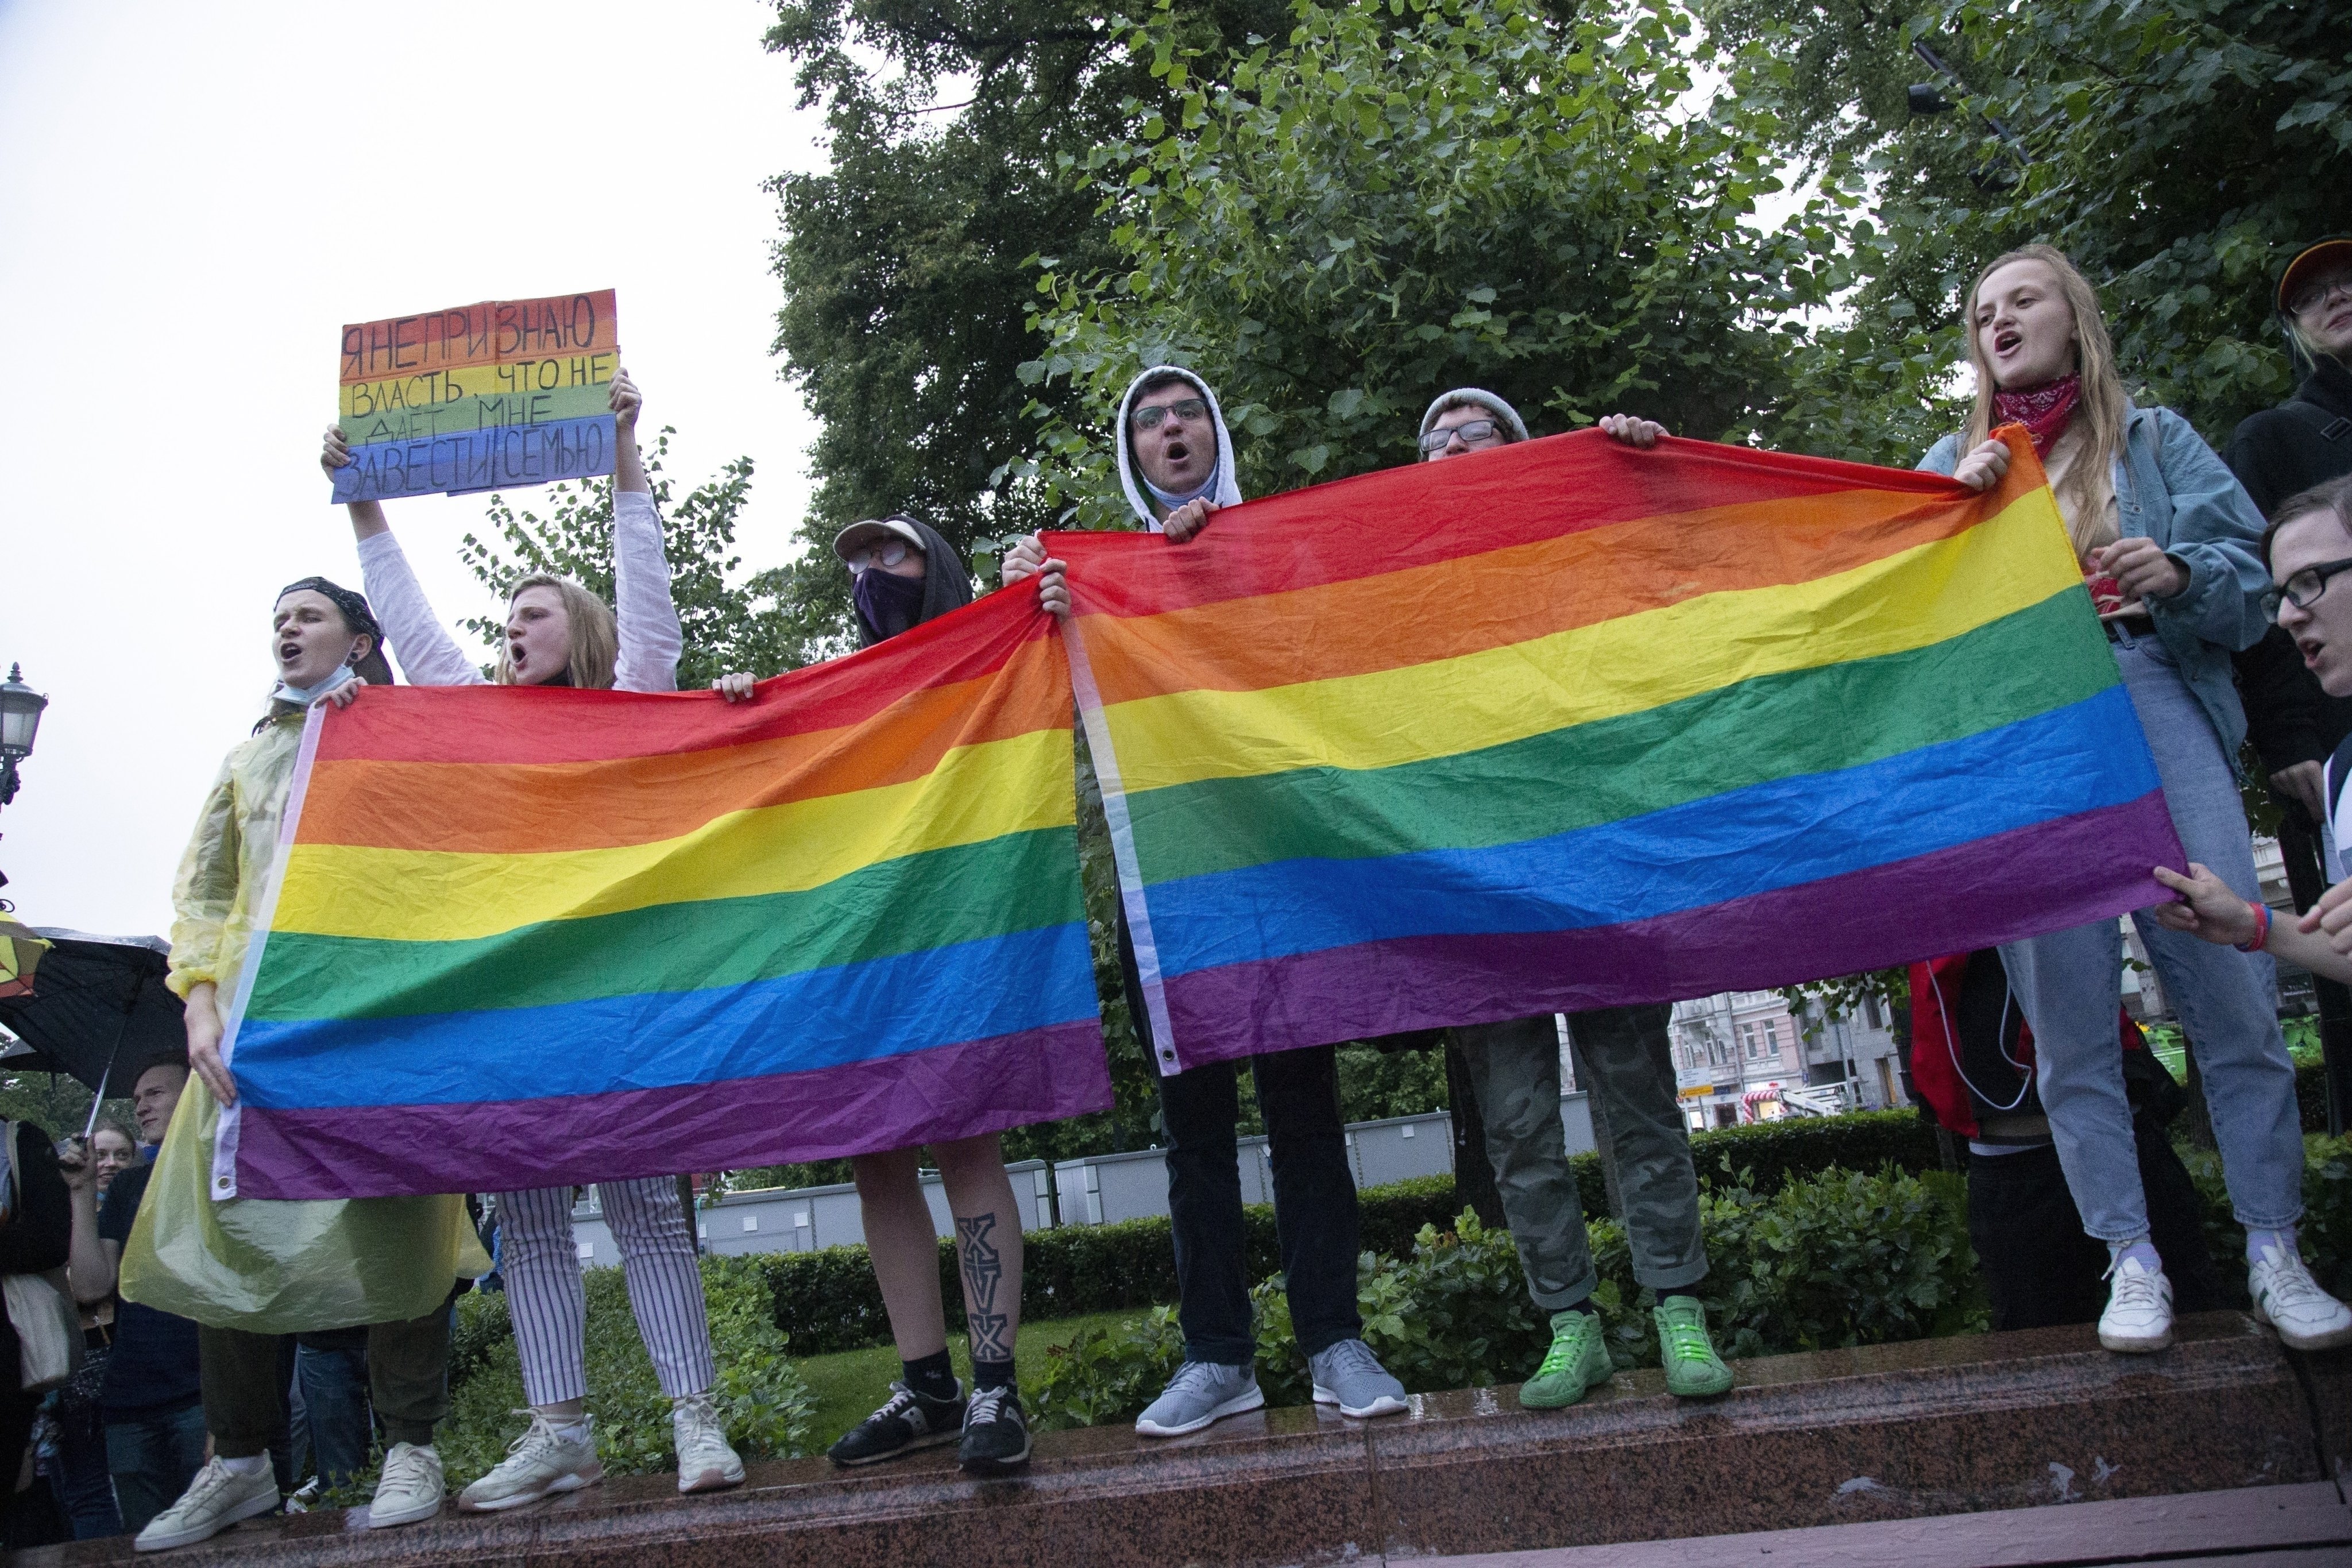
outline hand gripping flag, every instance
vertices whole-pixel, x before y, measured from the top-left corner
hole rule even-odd
[[[1049,549],[1070,563],[1069,647],[1162,1068],[1364,1036],[1778,985],[1994,943],[2126,911],[2166,897],[2149,868],[2183,863],[2150,755],[2038,464],[2018,437],[2007,481],[1979,497],[1941,478],[1675,439],[1639,451],[1587,432],[1330,484],[1223,511],[1194,544],[1129,535],[1054,535]]]
[[[222,1120],[212,1184],[215,1197],[305,1198],[506,1190],[792,1162],[898,1148],[1101,1110],[1110,1103],[1076,849],[1071,693],[1056,626],[1030,595],[999,595],[852,657],[762,682],[755,700],[496,687],[375,689],[310,716],[277,869],[233,1008],[228,1054],[240,1100]]]

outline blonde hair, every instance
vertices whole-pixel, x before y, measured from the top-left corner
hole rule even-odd
[[[2352,370],[2352,360],[2322,348],[2290,318],[2284,318],[2282,311],[2284,330],[2294,350],[2300,353],[2305,364],[2315,371],[2322,359],[2333,360]]]
[[[618,650],[617,623],[613,609],[577,580],[537,572],[519,579],[509,590],[509,608],[521,593],[535,586],[553,589],[566,614],[568,625],[567,671],[571,685],[579,689],[609,689],[614,685]],[[501,637],[496,666],[496,683],[514,684],[509,644]]]
[[[2085,447],[2067,472],[2060,498],[2078,554],[2102,542],[2105,496],[2113,464],[2124,452],[2127,400],[2095,289],[2063,252],[2049,245],[2034,244],[2003,254],[1983,268],[1969,287],[1964,300],[1963,321],[1977,387],[1961,448],[1965,453],[1987,439],[1991,425],[1996,382],[1977,326],[1978,294],[1988,278],[2001,268],[2030,259],[2050,268],[2074,317],[2081,391],[2074,420],[2080,425]]]

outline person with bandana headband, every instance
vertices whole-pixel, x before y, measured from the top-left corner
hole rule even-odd
[[[2248,902],[2261,896],[2233,763],[2246,723],[2231,676],[2231,655],[2263,637],[2268,579],[2257,552],[2263,521],[2243,489],[2184,418],[2168,409],[2135,407],[2125,393],[2095,290],[2062,252],[2039,244],[1996,258],[1969,287],[1963,313],[1977,386],[1967,430],[1941,440],[1919,465],[1982,491],[2006,473],[2009,448],[1988,436],[1995,424],[2021,423],[2043,460],[2066,530],[2159,773],[2167,805],[2187,853]],[[2111,1290],[2097,1331],[2114,1352],[2151,1352],[2172,1342],[2172,1292],[2151,1237],[2116,1026],[2122,967],[2118,925],[2109,918],[2001,947],[2007,979],[2036,1040],[2038,1088],[2061,1165],[2088,1234],[2109,1247]],[[2141,911],[2133,918],[2170,1002],[2193,1028],[2200,1072],[2235,1216],[2246,1227],[2251,1292],[2258,1301],[2315,1293],[2295,1247],[2304,1162],[2293,1067],[2276,1017],[2276,980],[2269,955],[2206,943]]]
[[[369,1517],[378,1527],[412,1522],[438,1513],[444,1491],[432,1428],[446,1412],[450,1281],[482,1266],[460,1196],[299,1203],[210,1199],[207,1191],[220,1105],[235,1102],[234,1080],[220,1053],[223,994],[234,994],[274,858],[309,706],[321,700],[346,702],[366,683],[390,684],[377,620],[365,598],[321,577],[291,583],[275,603],[270,640],[278,674],[266,713],[251,735],[230,752],[204,805],[178,876],[168,984],[183,998],[193,1080],[180,1097],[121,1259],[125,1299],[197,1321],[201,1394],[214,1453],[180,1498],[144,1526],[135,1542],[142,1552],[186,1545],[281,1504],[267,1447],[285,1420],[278,1335],[367,1324],[374,1407],[391,1443]],[[331,1278],[315,1268],[320,1257],[341,1260]]]
[[[625,370],[611,384],[616,447],[613,489],[615,610],[573,580],[533,573],[513,585],[494,679],[502,685],[673,691],[682,641],[658,519],[635,435],[643,398]],[[468,1511],[505,1510],[601,1479],[592,1417],[585,1411],[585,1300],[572,1230],[573,1189],[568,1184],[498,1195],[501,1261],[531,1422],[499,1466],[464,1489],[458,1507]],[[694,1229],[672,1178],[655,1177],[597,1183],[600,1206],[620,1248],[637,1327],[671,1407],[680,1492],[734,1487],[744,1475],[712,1400],[715,1373]],[[349,504],[366,584],[383,614],[392,651],[417,685],[482,684],[486,679],[436,616],[388,526],[380,502]],[[329,473],[351,460],[341,431],[329,429],[320,461]]]
[[[1248,1064],[1273,1152],[1275,1203],[1285,1282],[1297,1342],[1309,1361],[1315,1400],[1360,1419],[1402,1413],[1406,1392],[1362,1341],[1356,1287],[1360,1219],[1338,1099],[1334,1047],[1322,1046],[1258,1055]],[[1230,1060],[1159,1077],[1169,1149],[1170,1205],[1185,1347],[1183,1363],[1165,1391],[1138,1417],[1137,1431],[1150,1436],[1176,1436],[1265,1405],[1254,1369],[1256,1342],[1249,1298],[1237,1158],[1237,1069]],[[1180,546],[1202,534],[1218,509],[1240,503],[1231,440],[1213,390],[1193,372],[1162,364],[1138,374],[1120,400],[1117,428],[1117,466],[1125,497],[1140,524]],[[1003,576],[1008,586],[1035,576],[1043,606],[1060,615],[1069,608],[1064,563],[1048,559],[1034,534],[1006,552]],[[1122,971],[1130,997],[1142,994],[1132,938],[1122,909],[1117,932]],[[1140,1006],[1131,1010],[1148,1059],[1157,1063],[1149,1019]]]
[[[885,1402],[828,1450],[833,1464],[845,1468],[868,1465],[953,1441],[965,1473],[986,1477],[1012,1472],[1027,1464],[1033,1445],[1016,1388],[1014,1342],[1019,1325],[1024,1253],[1018,1210],[996,1132],[929,1144],[953,1221],[973,1374],[970,1396],[953,1372],[947,1339],[934,1221],[919,1181],[920,1146],[852,1157],[867,1247],[902,1365]],[[835,539],[834,552],[850,569],[859,644],[867,648],[971,602],[970,574],[950,542],[929,525],[904,513],[852,523]],[[730,701],[755,699],[751,678],[737,673],[716,683]]]

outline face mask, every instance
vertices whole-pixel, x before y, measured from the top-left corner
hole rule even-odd
[[[881,570],[868,570],[856,574],[853,584],[853,598],[863,619],[878,638],[886,639],[910,628],[919,620],[925,590],[924,580],[898,576]]]
[[[311,702],[358,678],[356,670],[347,664],[338,666],[331,674],[315,685],[308,688],[297,687],[281,680],[270,695],[273,701],[308,707]]]

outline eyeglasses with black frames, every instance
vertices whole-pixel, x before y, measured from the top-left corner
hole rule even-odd
[[[2275,621],[2283,604],[2291,603],[2300,609],[2310,609],[2324,594],[2330,581],[2338,574],[2352,570],[2352,556],[2306,566],[2292,574],[2284,582],[2263,595],[2263,604],[2266,619]]]

